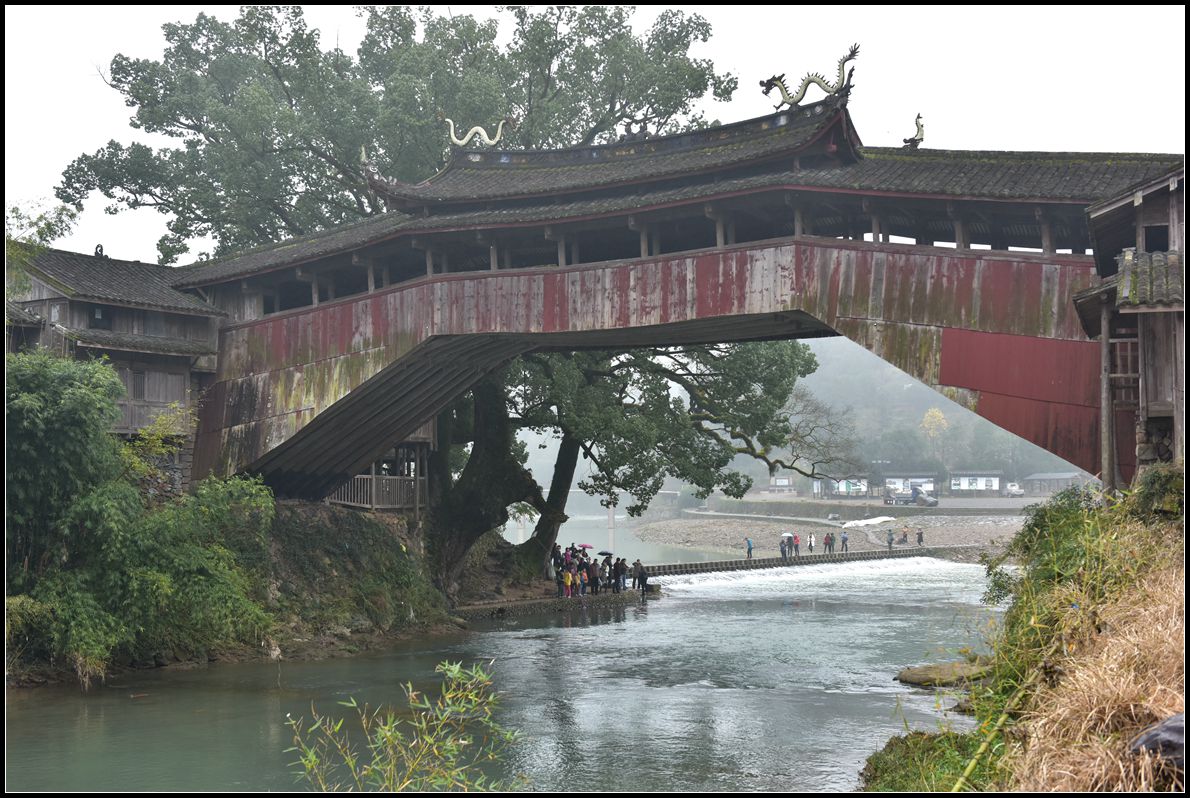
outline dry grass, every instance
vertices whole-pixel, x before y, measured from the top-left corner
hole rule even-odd
[[[1035,791],[1121,791],[1184,790],[1183,779],[1152,756],[1138,757],[1128,754],[1128,744],[1144,727],[1184,710],[1184,568],[1181,564],[1151,573],[1114,600],[1099,606],[1096,621],[1083,639],[1066,641],[1067,654],[1052,662],[1056,683],[1037,691],[1017,732],[1022,743],[1011,767],[1016,775],[1015,789]]]

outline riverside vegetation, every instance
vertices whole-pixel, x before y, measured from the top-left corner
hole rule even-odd
[[[10,681],[41,681],[67,669],[85,686],[115,666],[163,664],[222,655],[243,656],[284,647],[300,653],[301,644],[350,651],[371,635],[385,635],[409,626],[446,620],[443,599],[424,576],[416,546],[399,520],[385,522],[319,505],[276,505],[267,487],[252,479],[204,480],[191,495],[171,495],[157,461],[178,438],[178,418],[164,420],[127,444],[109,434],[124,388],[115,372],[103,361],[73,361],[35,352],[6,356],[7,473],[6,670]]]
[[[1184,710],[1184,471],[1181,466],[1147,469],[1133,493],[1105,507],[1089,492],[1072,489],[1030,509],[1024,527],[1001,556],[989,562],[989,603],[1011,602],[994,639],[990,675],[971,689],[971,704],[980,726],[970,734],[914,732],[895,739],[869,759],[861,777],[867,790],[926,791],[954,788],[1083,791],[1183,790],[1183,775],[1155,756],[1129,754],[1128,744],[1143,728]]]

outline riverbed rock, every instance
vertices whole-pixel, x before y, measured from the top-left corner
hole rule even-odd
[[[1149,727],[1134,739],[1129,747],[1132,752],[1150,751],[1159,755],[1179,771],[1184,772],[1185,742],[1184,711]]]
[[[907,667],[897,674],[896,680],[906,684],[929,687],[965,685],[978,680],[989,674],[990,667],[982,663],[972,663],[965,661],[953,662]]]

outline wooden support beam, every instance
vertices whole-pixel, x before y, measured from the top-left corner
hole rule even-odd
[[[1111,346],[1110,341],[1111,303],[1106,292],[1101,295],[1100,323],[1101,386],[1100,441],[1101,446],[1100,459],[1100,477],[1104,491],[1109,494],[1115,490],[1115,468],[1111,377]]]
[[[1050,255],[1056,254],[1052,225],[1050,220],[1044,211],[1039,207],[1035,209],[1035,216],[1037,220],[1039,228],[1041,241],[1041,247],[1043,254]]]
[[[376,278],[374,266],[370,261],[367,267],[367,289],[368,293],[374,293],[376,289]]]
[[[557,236],[557,264],[559,268],[563,268],[567,265],[566,250],[566,236]]]
[[[427,248],[425,251],[426,276],[431,278],[434,274],[434,262],[433,251]]]
[[[310,281],[312,300],[312,306],[318,306],[319,302],[319,287],[317,279]]]
[[[803,207],[799,204],[793,206],[794,214],[794,236],[799,237],[806,234],[805,223],[805,213]]]
[[[575,239],[570,244],[570,264],[575,265],[581,263],[579,240]]]
[[[497,246],[493,241],[489,246],[490,271],[496,271],[499,269],[499,254]]]
[[[642,226],[639,231],[640,249],[640,258],[648,258],[650,251],[650,243],[648,229]]]

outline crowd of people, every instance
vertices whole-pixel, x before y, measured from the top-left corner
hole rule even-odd
[[[799,533],[786,533],[781,538],[779,548],[782,559],[796,558],[801,556],[801,545],[805,542],[809,554],[813,554],[816,541],[814,533],[809,533],[804,540]],[[844,529],[838,536],[832,531],[823,536],[822,542],[823,553],[830,554],[848,552],[848,532]]]
[[[630,564],[623,558],[614,558],[611,552],[600,552],[598,556],[603,556],[602,560],[592,557],[587,546],[583,545],[576,546],[572,544],[564,550],[559,544],[555,544],[551,557],[551,563],[559,598],[568,598],[598,594],[609,589],[614,593],[626,592],[628,579],[631,575],[633,591],[639,588],[643,595],[647,591],[648,573],[639,559]]]

